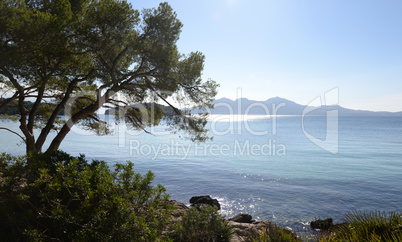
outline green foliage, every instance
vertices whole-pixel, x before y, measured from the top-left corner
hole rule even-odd
[[[202,206],[199,208],[191,208],[186,211],[182,218],[182,221],[176,224],[175,232],[173,233],[172,238],[176,241],[181,241],[185,242],[189,241],[216,242],[221,242],[230,241],[232,233],[232,228],[222,217],[213,206]]]
[[[95,114],[102,107],[118,110],[115,119],[141,129],[158,124],[164,116],[161,108],[138,110],[132,106],[144,103],[165,103],[175,111],[176,117],[168,116],[170,128],[173,132],[184,133],[186,137],[196,141],[204,141],[209,138],[205,128],[206,116],[189,117],[169,103],[171,97],[180,108],[196,106],[205,112],[217,93],[218,84],[211,80],[203,81],[201,78],[205,57],[200,51],[182,55],[178,50],[176,43],[180,35],[182,24],[168,3],[160,3],[158,7],[141,11],[134,9],[128,1],[106,0],[61,0],[57,1],[41,0],[32,1],[10,0],[0,0],[0,89],[4,96],[9,97],[3,106],[8,106],[14,100],[20,116],[20,128],[25,138],[28,151],[41,152],[50,131],[55,130],[59,131],[50,143],[48,151],[55,151],[70,130],[72,125],[78,124],[100,135],[109,134],[108,126]],[[23,103],[28,98],[32,98],[34,105],[25,109]],[[65,108],[66,120],[57,119],[57,115]],[[35,137],[34,128],[42,129],[39,136]]]
[[[74,158],[63,152],[57,152],[51,155],[32,154],[27,157],[14,157],[4,154],[0,155],[0,236],[4,241],[19,240],[56,240],[70,241],[74,240],[85,241],[155,241],[160,240],[162,233],[168,222],[172,207],[167,203],[168,197],[165,193],[165,189],[160,185],[152,187],[153,174],[149,172],[143,176],[133,171],[133,163],[121,164],[116,164],[112,171],[105,162],[93,161],[90,165],[83,156]]]
[[[0,114],[2,114],[13,115],[20,114],[20,110],[19,110],[17,101],[14,100],[8,105],[0,109]],[[29,101],[24,101],[24,107],[27,109],[31,109],[33,105],[33,103]],[[4,100],[3,98],[0,98],[0,106]]]
[[[251,241],[256,242],[298,242],[300,241],[295,234],[291,231],[280,227],[274,224],[269,224],[260,231],[255,235],[251,238]]]
[[[304,236],[302,241],[334,242],[342,242],[346,241],[355,242],[383,242],[389,242],[387,241],[398,242],[402,241],[402,214],[395,212],[386,213],[376,212],[362,212],[354,211],[346,214],[346,222],[342,224],[336,229],[332,231],[323,232],[313,236]]]
[[[340,234],[336,237],[341,240],[354,241],[402,241],[402,216],[400,213],[392,212],[387,214],[378,212],[359,212],[355,211],[347,214],[346,217],[347,223],[343,226],[341,228]]]

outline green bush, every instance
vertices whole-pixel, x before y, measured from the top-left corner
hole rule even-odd
[[[175,230],[172,237],[175,241],[181,241],[185,242],[189,241],[210,242],[223,242],[230,241],[232,234],[232,228],[223,218],[217,211],[215,207],[207,205],[197,208],[193,207],[187,210],[183,216],[181,221],[176,224]]]
[[[162,185],[152,186],[153,174],[149,172],[143,176],[133,171],[133,163],[121,164],[116,164],[112,171],[105,162],[95,161],[89,164],[83,156],[74,158],[63,152],[57,152],[51,155],[38,154],[25,157],[15,157],[4,154],[0,154],[0,238],[6,241],[17,240],[58,240],[69,241],[73,240],[86,241],[156,241],[161,239],[162,231],[166,228],[172,208],[167,202],[168,198]]]
[[[372,212],[362,212],[354,211],[346,214],[346,222],[339,226],[336,230],[326,233],[319,234],[318,236],[310,237],[303,240],[304,241],[334,242],[348,241],[365,242],[369,241],[372,242],[402,242],[402,214],[395,212],[388,213]]]
[[[260,231],[250,239],[251,241],[256,242],[298,242],[300,241],[297,237],[292,231],[282,228],[277,225],[273,224],[269,224]]]
[[[347,213],[346,218],[347,223],[341,227],[341,230],[337,238],[341,241],[347,240],[348,241],[402,241],[402,216],[400,213],[392,212],[387,214],[378,212],[356,212]]]

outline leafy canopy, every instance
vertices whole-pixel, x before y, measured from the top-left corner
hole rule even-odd
[[[108,126],[95,114],[99,108],[104,107],[114,110],[116,122],[125,122],[137,129],[144,129],[148,126],[157,124],[164,117],[161,105],[139,105],[143,103],[163,103],[171,107],[177,115],[165,116],[174,131],[186,131],[189,138],[195,141],[203,141],[209,138],[205,129],[206,115],[188,116],[172,105],[196,106],[206,110],[215,96],[218,85],[212,80],[202,81],[201,76],[205,57],[200,51],[182,55],[178,50],[176,43],[180,35],[182,24],[168,3],[162,3],[156,8],[138,11],[125,1],[109,0],[60,0],[56,1],[44,0],[0,0],[0,81],[3,99],[0,104],[0,109],[16,103],[19,110],[19,119],[22,136],[28,151],[41,152],[50,131],[56,130],[57,134],[48,147],[47,152],[56,150],[73,125],[79,124],[100,134],[109,133]],[[25,99],[34,100],[31,108],[24,107]],[[61,120],[58,115],[64,108],[67,119]],[[40,129],[39,135],[34,133],[34,129]]]

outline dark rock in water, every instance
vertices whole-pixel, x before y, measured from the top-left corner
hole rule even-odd
[[[214,206],[218,208],[218,210],[220,209],[220,205],[217,199],[213,199],[208,195],[204,196],[195,196],[190,199],[190,201],[191,205],[195,207],[199,207],[203,205],[209,205]]]
[[[193,204],[197,203],[198,199],[205,198],[203,197],[210,199],[212,198],[208,195],[204,195],[206,196],[196,196],[190,197],[192,198],[188,201],[192,204]]]
[[[229,221],[233,221],[239,223],[251,223],[252,221],[252,216],[248,214],[242,213],[239,214],[230,219],[229,220]]]
[[[321,220],[316,220],[311,222],[310,225],[311,228],[314,229],[329,230],[333,225],[333,219],[331,218],[327,218],[329,219]]]

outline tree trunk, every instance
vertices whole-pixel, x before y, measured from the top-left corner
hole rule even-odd
[[[35,143],[33,135],[32,138],[28,139],[27,137],[26,142],[26,154],[33,152],[35,153],[39,153],[40,151],[37,150],[35,146]]]
[[[70,82],[63,99],[62,100],[57,106],[48,120],[46,125],[42,130],[36,142],[36,149],[40,151],[42,150],[42,147],[47,137],[53,126],[56,119],[60,112],[65,106],[69,99],[71,94],[76,86],[76,84],[80,81],[86,80],[92,72],[92,70],[87,76],[82,79],[74,79],[74,80]]]
[[[59,132],[53,140],[45,153],[49,153],[58,150],[59,146],[66,136],[70,131],[72,126],[74,125],[80,120],[96,112],[109,98],[110,92],[113,90],[109,90],[102,96],[98,96],[98,98],[96,102],[89,106],[83,109],[75,114],[67,121]],[[98,93],[100,93],[100,90],[98,90]]]
[[[45,153],[50,153],[55,151],[58,150],[59,147],[61,143],[66,136],[69,132],[71,129],[69,125],[65,124],[54,139],[52,141],[50,145]]]

